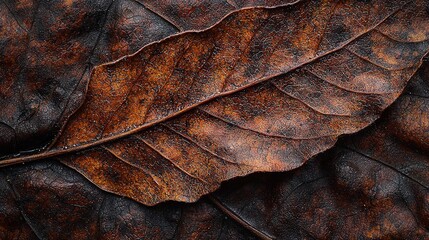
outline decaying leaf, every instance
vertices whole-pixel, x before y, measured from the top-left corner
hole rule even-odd
[[[429,64],[426,64],[413,79],[403,95],[389,109],[380,120],[364,131],[342,138],[333,149],[313,159],[300,168],[284,173],[258,174],[232,181],[225,185],[209,199],[205,198],[193,204],[163,203],[153,207],[148,207],[126,198],[104,192],[74,171],[56,161],[42,161],[20,166],[7,167],[0,169],[0,238],[5,239],[204,239],[257,239],[257,237],[283,239],[425,239],[429,237],[429,199],[429,162],[427,141],[428,135],[429,80],[428,75]],[[411,122],[408,116],[416,116]]]
[[[85,102],[70,119],[55,143],[48,151],[33,155],[3,160],[0,164],[4,165],[65,154],[59,157],[61,161],[79,172],[103,189],[151,205],[168,200],[195,201],[202,195],[215,190],[223,180],[258,171],[283,171],[297,168],[314,155],[332,146],[339,135],[358,131],[375,120],[385,108],[395,100],[418,67],[429,48],[429,14],[426,10],[427,1],[386,1],[364,2],[360,1],[340,2],[328,1],[302,1],[286,6],[271,8],[250,8],[234,12],[213,27],[201,32],[187,32],[144,47],[139,52],[114,62],[96,67],[91,76]]]
[[[69,117],[81,104],[83,100],[91,68],[95,65],[111,61],[132,53],[146,45],[185,30],[201,30],[209,27],[227,15],[238,9],[251,6],[275,6],[279,4],[288,4],[291,0],[275,1],[243,1],[232,5],[225,1],[198,1],[104,0],[100,1],[82,0],[49,1],[45,0],[5,0],[0,2],[0,105],[2,109],[0,116],[0,158],[13,154],[41,151],[45,146],[53,142]]]

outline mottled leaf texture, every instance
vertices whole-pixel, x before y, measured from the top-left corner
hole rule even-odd
[[[428,1],[327,1],[302,1],[286,6],[271,8],[248,8],[232,13],[212,28],[199,32],[186,32],[146,46],[136,53],[114,62],[96,67],[91,76],[84,104],[69,120],[60,136],[50,150],[39,154],[3,160],[0,164],[4,165],[65,154],[58,158],[66,165],[76,170],[104,190],[128,197],[148,205],[170,200],[190,202],[216,189],[222,181],[258,171],[284,171],[299,167],[308,159],[332,146],[339,135],[358,131],[378,118],[381,112],[397,98],[429,49],[429,22]],[[179,21],[169,20],[178,26]]]
[[[213,1],[125,0],[69,0],[59,1],[37,0],[2,0],[0,4],[0,103],[2,109],[0,116],[0,156],[37,151],[51,143],[71,114],[81,105],[91,69],[94,65],[111,61],[134,52],[145,45],[185,30],[200,30],[209,27],[228,14],[241,8],[252,6],[275,6],[279,4],[288,4],[291,0],[275,1],[247,1],[230,4],[226,1],[217,0]]]
[[[285,173],[257,174],[229,182],[216,193],[193,204],[163,203],[152,208],[101,190],[76,172],[56,161],[42,161],[20,166],[7,167],[0,170],[0,239],[224,239],[418,239],[429,239],[429,159],[428,155],[429,121],[429,66],[427,62],[418,75],[414,77],[406,91],[375,124],[361,132],[341,139],[333,149],[313,159],[300,168]]]
[[[325,239],[334,237],[341,239],[429,239],[429,146],[427,145],[429,136],[429,64],[426,63],[409,88],[388,111],[382,119],[372,126],[355,135],[342,139],[332,151],[317,158],[298,170],[286,174],[255,176],[254,180],[231,184],[217,194],[218,201],[225,207],[225,212],[237,214],[244,221],[249,222],[260,231],[282,239]]]

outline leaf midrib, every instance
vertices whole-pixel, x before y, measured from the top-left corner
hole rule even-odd
[[[85,149],[118,139],[138,132],[182,114],[196,107],[214,100],[215,99],[235,93],[282,75],[286,74],[313,62],[321,58],[343,49],[352,42],[375,29],[387,19],[395,14],[412,1],[408,1],[388,14],[382,19],[371,27],[365,30],[341,44],[337,47],[322,54],[316,56],[302,63],[290,68],[288,71],[274,74],[263,77],[248,84],[238,88],[220,93],[197,103],[191,105],[183,109],[158,120],[149,123],[145,123],[132,129],[102,138],[95,140],[89,141],[79,145],[65,146],[61,148],[54,148],[41,153],[27,156],[20,156],[0,161],[0,167],[4,167],[20,163],[23,163],[43,159],[68,153],[70,153]],[[118,59],[114,61],[102,64],[94,68],[92,71],[93,72],[98,68],[107,65],[112,65],[120,61],[138,54],[148,47],[152,45],[158,44],[172,38],[192,33],[197,33],[206,31],[213,28],[226,18],[235,13],[248,9],[271,9],[293,5],[300,2],[299,0],[292,3],[271,7],[255,7],[243,8],[232,12],[223,17],[214,25],[208,28],[202,30],[181,32],[167,37],[161,40],[153,42],[144,46],[136,52]]]

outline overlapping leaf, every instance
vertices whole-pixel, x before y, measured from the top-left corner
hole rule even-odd
[[[218,187],[221,181],[257,171],[282,171],[297,168],[312,156],[332,146],[339,135],[354,132],[370,124],[400,93],[408,80],[416,70],[429,47],[427,0],[407,3],[400,1],[382,1],[370,2],[302,1],[289,6],[273,8],[254,8],[237,11],[212,28],[202,32],[181,34],[148,46],[137,53],[113,63],[97,67],[91,76],[85,103],[69,121],[57,141],[48,152],[2,161],[3,165],[85,149],[79,152],[60,157],[63,163],[75,169],[103,189],[152,205],[167,200],[193,201]]]

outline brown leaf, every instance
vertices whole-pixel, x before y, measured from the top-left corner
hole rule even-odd
[[[422,124],[427,123],[428,114],[418,114],[429,105],[428,62],[410,83],[405,93],[389,109],[384,116],[369,128],[359,133],[345,137],[330,151],[313,159],[300,168],[286,173],[257,174],[229,182],[209,200],[203,199],[194,204],[164,203],[151,208],[128,199],[104,192],[72,170],[55,161],[45,161],[0,169],[0,239],[37,239],[36,233],[40,239],[257,239],[256,237],[283,239],[425,239],[429,237],[428,205],[429,167],[428,148],[424,146],[429,133]],[[412,141],[408,140],[408,135],[401,135],[391,129],[400,129],[400,133],[413,131],[422,128],[419,137]],[[407,115],[416,115],[415,121],[409,122]]]
[[[264,92],[279,92],[268,83],[263,87],[258,86],[248,89],[258,83],[271,82],[287,94],[302,101],[318,112],[345,116],[358,115],[365,108],[356,102],[377,101],[362,94],[377,95],[370,97],[380,99],[378,105],[366,110],[378,111],[377,107],[397,96],[418,65],[429,45],[427,41],[411,42],[393,41],[388,33],[375,28],[389,16],[394,15],[386,24],[394,28],[404,22],[422,22],[421,18],[397,18],[396,11],[400,17],[403,11],[412,12],[423,6],[424,2],[414,3],[399,11],[400,3],[382,5],[364,22],[362,14],[375,7],[371,3],[353,7],[328,1],[324,3],[298,3],[294,5],[272,9],[246,9],[231,15],[215,27],[201,33],[186,33],[146,47],[134,55],[114,63],[97,67],[91,76],[86,103],[69,122],[53,150],[87,147],[132,133],[165,120],[218,97],[228,95],[232,98],[254,98],[241,100],[251,103],[255,107],[236,105],[223,101],[206,108],[209,112],[228,118],[232,118],[241,125],[248,124],[248,128],[277,135],[287,135],[280,125],[270,129],[264,124],[253,119],[240,119],[241,112],[246,111],[263,119],[253,108],[264,107],[269,102],[280,102],[283,96],[264,96]],[[333,93],[362,95],[352,96],[349,105],[343,106]],[[322,86],[325,91],[314,97],[300,88],[306,84],[315,89]],[[416,31],[427,36],[426,28],[422,26]],[[315,24],[304,28],[309,21]],[[415,32],[413,28],[404,38]],[[363,23],[355,28],[356,21]],[[239,90],[244,97],[236,96]],[[297,20],[296,15],[303,16]]]
[[[92,74],[85,103],[70,120],[56,143],[51,150],[41,154],[3,161],[3,165],[61,154],[89,148],[78,153],[61,157],[62,162],[75,169],[103,189],[151,205],[167,200],[194,201],[204,194],[216,189],[221,181],[257,171],[281,171],[294,169],[316,154],[332,146],[338,135],[357,131],[371,123],[400,93],[408,80],[416,70],[429,47],[427,22],[426,1],[417,1],[405,5],[401,2],[347,3],[303,1],[290,6],[271,8],[256,8],[241,10],[230,15],[214,27],[200,33],[185,33],[148,46],[135,54],[113,63],[97,67]],[[118,138],[122,140],[99,145]],[[403,31],[401,35],[395,35],[399,28]],[[406,22],[412,27],[403,29]]]
[[[0,115],[0,157],[15,154],[40,151],[54,140],[69,117],[82,104],[90,71],[94,65],[111,61],[132,53],[146,45],[177,33],[182,30],[199,30],[207,28],[228,14],[238,9],[248,6],[287,4],[291,0],[237,3],[233,6],[224,1],[170,1],[104,0],[95,2],[90,0],[67,0],[53,2],[42,0],[32,0],[22,1],[5,0],[0,3],[0,67],[0,104],[2,108]]]

